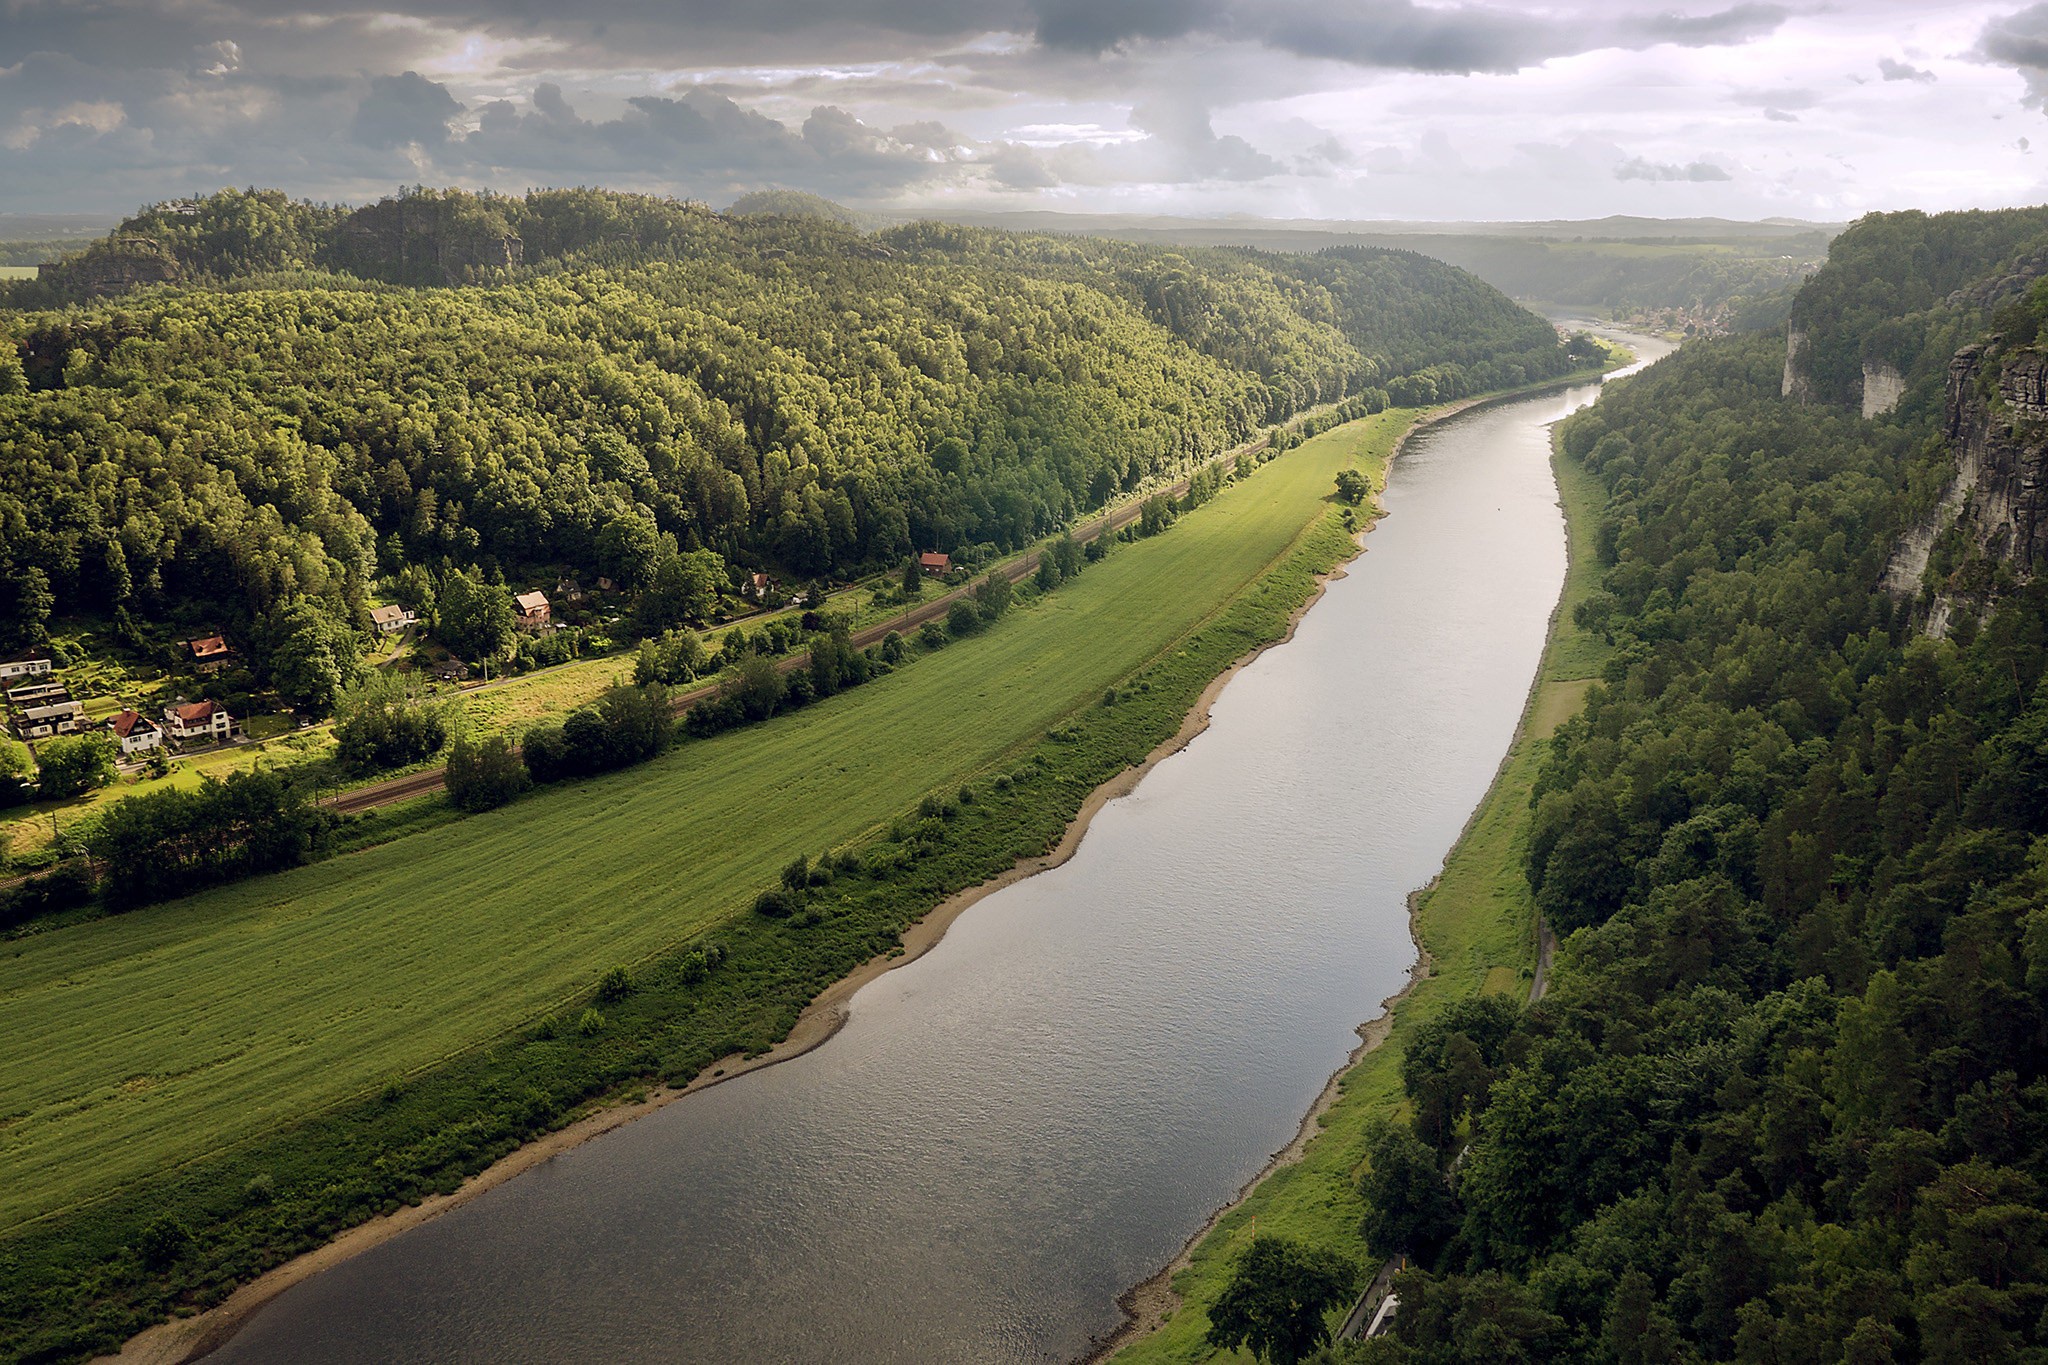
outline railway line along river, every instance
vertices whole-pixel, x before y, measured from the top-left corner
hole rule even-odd
[[[219,1362],[518,1361],[1028,1362],[1074,1360],[1120,1324],[1117,1294],[1159,1268],[1278,1151],[1414,961],[1405,897],[1434,874],[1509,746],[1564,576],[1566,540],[1548,460],[1550,423],[1596,396],[1590,386],[1470,410],[1417,435],[1397,461],[1369,547],[1303,619],[1294,638],[1241,670],[1215,700],[1209,729],[1098,814],[1072,861],[974,904],[928,955],[865,986],[838,1036],[809,1054],[697,1093],[579,1147],[280,1295],[211,1359]],[[1648,358],[1670,347],[1627,337]]]

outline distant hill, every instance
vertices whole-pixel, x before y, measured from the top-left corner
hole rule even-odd
[[[726,214],[740,216],[775,216],[818,219],[838,223],[861,230],[873,230],[893,220],[858,211],[812,193],[783,189],[773,189],[753,192],[742,196],[727,207]]]

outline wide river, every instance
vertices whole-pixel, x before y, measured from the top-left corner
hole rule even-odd
[[[806,1056],[698,1093],[570,1152],[281,1296],[213,1359],[225,1362],[1025,1362],[1073,1360],[1120,1323],[1116,1295],[1155,1271],[1280,1148],[1414,961],[1405,899],[1435,873],[1510,744],[1566,568],[1563,526],[1548,460],[1549,424],[1597,396],[1592,386],[1467,412],[1417,437],[1398,460],[1368,549],[1304,619],[1295,638],[1244,669],[1220,694],[1209,730],[1099,814],[1070,863],[981,900],[928,955],[867,985],[838,1036]],[[1648,358],[1669,347],[1627,337]]]

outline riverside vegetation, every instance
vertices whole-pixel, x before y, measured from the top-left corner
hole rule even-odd
[[[1922,597],[1883,589],[1900,535],[1930,514],[1956,469],[1943,422],[1950,354],[1990,333],[2024,350],[2047,315],[2048,213],[1878,215],[1851,228],[1792,311],[1798,342],[1758,334],[1692,344],[1561,428],[1566,491],[1595,551],[1553,657],[1570,657],[1590,632],[1605,657],[1578,710],[1502,782],[1520,872],[1468,922],[1523,930],[1536,909],[1564,936],[1549,994],[1528,1008],[1468,977],[1463,999],[1395,1024],[1399,1064],[1375,1054],[1346,1085],[1368,1101],[1310,1147],[1304,1176],[1275,1177],[1252,1196],[1261,1230],[1364,1266],[1407,1253],[1392,1334],[1323,1349],[1329,1361],[2022,1362],[2048,1351],[2048,910],[2048,589],[2008,563],[1971,577],[1967,557],[1931,563]],[[1129,1359],[1207,1359],[1203,1306],[1255,1264],[1221,1244],[1184,1279],[1189,1306]],[[1850,368],[1859,356],[1905,375],[1903,401],[1874,420],[1858,415]],[[1459,856],[1498,865],[1491,805]],[[1944,635],[1926,631],[1929,596],[1962,602]]]

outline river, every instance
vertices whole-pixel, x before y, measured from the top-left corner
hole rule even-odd
[[[1590,385],[1464,413],[1414,438],[1397,463],[1368,549],[1305,617],[1294,639],[1241,671],[1219,695],[1208,730],[1099,814],[1070,863],[981,900],[929,954],[863,988],[841,1033],[805,1056],[700,1092],[574,1150],[279,1296],[213,1359],[222,1362],[519,1361],[1020,1362],[1073,1360],[1120,1324],[1116,1295],[1155,1271],[1280,1148],[1414,960],[1405,898],[1435,873],[1510,743],[1563,579],[1566,548],[1548,460],[1548,426],[1598,394]],[[1627,337],[1648,358],[1670,347]]]

